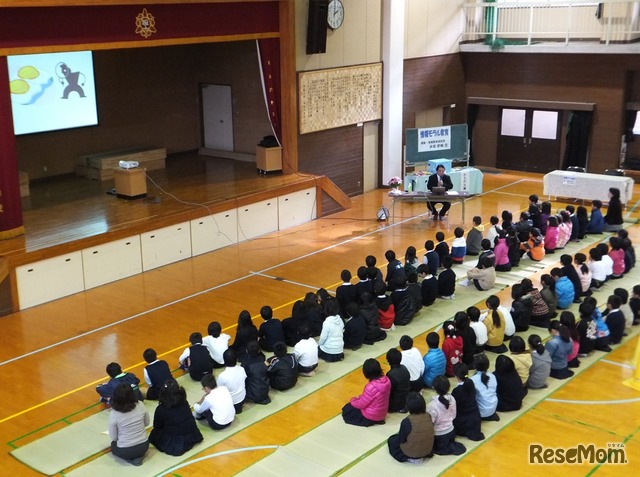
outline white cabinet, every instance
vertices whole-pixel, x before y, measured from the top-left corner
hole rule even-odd
[[[82,250],[82,259],[83,263],[85,288],[88,289],[138,274],[142,272],[142,262],[140,240],[140,236],[136,235],[104,244]]]
[[[20,309],[27,308],[79,292],[84,290],[83,266],[81,251],[71,253],[21,266],[16,268],[16,275]]]
[[[238,242],[238,230],[237,209],[222,212],[203,217],[198,219],[192,220],[190,224],[191,228],[192,254],[195,256],[221,248]]]
[[[149,232],[140,235],[141,240],[142,262],[143,272],[156,268],[191,257],[191,242],[190,225],[188,221],[178,224],[166,227]]]
[[[279,229],[281,230],[308,222],[316,218],[316,188],[311,188],[299,191],[278,197],[278,215]]]
[[[237,208],[238,218],[238,235],[239,241],[246,240],[279,230],[278,229],[278,203],[277,198],[276,197]]]

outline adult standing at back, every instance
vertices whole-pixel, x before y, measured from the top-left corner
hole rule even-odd
[[[453,189],[453,185],[450,176],[445,173],[445,167],[440,163],[436,168],[436,172],[430,176],[427,182],[427,189],[432,192],[434,187],[444,187],[446,191]],[[427,206],[429,210],[433,215],[433,220],[442,220],[450,208],[451,206],[450,202],[427,202]],[[436,204],[442,204],[442,208],[439,212],[436,208]]]

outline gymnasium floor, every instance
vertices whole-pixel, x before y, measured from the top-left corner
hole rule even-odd
[[[246,308],[256,317],[262,304],[272,305],[278,318],[290,317],[291,305],[307,292],[323,287],[335,291],[343,267],[355,271],[369,253],[378,257],[380,267],[384,267],[384,251],[394,249],[399,256],[410,244],[419,249],[442,228],[449,240],[460,221],[460,205],[453,205],[448,221],[436,223],[426,220],[424,204],[402,204],[393,223],[376,222],[376,212],[381,204],[391,205],[385,191],[379,190],[355,198],[351,209],[300,226],[246,242],[2,318],[5,339],[0,354],[0,436],[7,444],[0,456],[4,475],[42,475],[9,455],[12,449],[23,447],[101,413],[94,387],[104,380],[104,365],[114,359],[142,378],[142,351],[151,345],[174,367],[191,331],[206,331],[207,323],[217,319],[232,336],[239,311]],[[351,351],[341,372],[322,362],[316,378],[324,384],[274,413],[248,405],[242,415],[247,426],[231,428],[225,439],[182,460],[158,473],[153,466],[154,454],[139,469],[122,464],[100,452],[55,475],[166,475],[189,476],[220,475],[300,475],[354,475],[376,474],[508,476],[514,473],[572,476],[635,475],[640,454],[640,393],[620,384],[632,376],[632,360],[638,338],[636,328],[630,337],[606,356],[602,352],[585,361],[578,376],[559,384],[546,395],[531,396],[526,412],[504,414],[493,435],[459,458],[437,457],[421,465],[398,464],[385,453],[383,438],[398,431],[399,416],[390,416],[386,425],[371,429],[352,428],[338,422],[341,406],[360,391],[365,383],[358,366],[367,357],[382,357],[380,350],[396,346],[402,330],[393,331],[381,348]],[[536,174],[485,173],[483,194],[467,201],[467,230],[472,216],[480,214],[485,221],[505,208],[515,212],[527,207],[529,193],[542,194],[542,178]],[[556,447],[593,443],[599,447],[624,443],[628,464],[577,464],[528,465],[528,445],[533,443]],[[485,293],[463,290],[454,302],[439,301],[421,315],[413,330],[417,347],[425,352],[424,334],[452,315],[458,302],[463,310],[470,299],[484,307]],[[634,269],[624,283],[640,283],[640,271]],[[640,243],[640,229],[636,224],[629,229],[634,243]],[[614,286],[596,295],[600,302],[605,301]],[[639,218],[634,203],[629,204],[630,217]],[[508,304],[508,287],[497,294]],[[341,455],[339,464],[330,457],[338,449]],[[258,445],[270,448],[250,450]]]

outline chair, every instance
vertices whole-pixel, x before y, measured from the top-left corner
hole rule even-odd
[[[577,166],[569,166],[567,169],[567,171],[577,172],[586,173],[586,169],[585,167]]]
[[[623,176],[625,175],[625,171],[621,169],[606,169],[605,171],[605,175],[618,176]]]

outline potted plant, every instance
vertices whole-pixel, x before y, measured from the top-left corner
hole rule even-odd
[[[390,178],[388,185],[391,189],[390,193],[393,194],[402,194],[402,190],[400,189],[402,184],[402,180],[399,176],[395,176]]]

